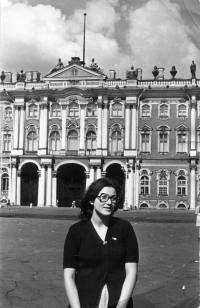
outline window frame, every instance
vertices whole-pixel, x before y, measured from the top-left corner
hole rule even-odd
[[[11,121],[13,118],[13,108],[10,106],[5,106],[3,112],[3,119],[7,121]],[[11,112],[11,117],[7,117],[6,114],[6,109],[11,109],[11,111],[10,114]]]
[[[52,104],[51,102],[50,111],[50,118],[61,118],[62,114],[62,112],[61,105],[59,103],[55,102],[53,102]],[[54,106],[58,106],[60,107],[56,109],[52,109],[55,107]],[[54,110],[56,110],[56,115],[53,115]]]

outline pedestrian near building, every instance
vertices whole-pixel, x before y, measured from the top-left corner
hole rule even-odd
[[[76,201],[74,201],[76,200],[72,201],[72,204],[71,208],[76,208]]]
[[[117,209],[120,192],[120,188],[116,182],[107,178],[100,178],[92,183],[87,190],[81,202],[81,210],[80,217],[81,221],[71,226],[65,239],[63,264],[64,270],[64,284],[71,308],[108,308],[133,308],[132,294],[137,280],[137,273],[139,256],[137,239],[133,228],[129,222],[122,219],[113,217],[114,213]]]

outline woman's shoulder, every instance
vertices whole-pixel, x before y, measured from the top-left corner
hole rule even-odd
[[[86,229],[87,229],[89,225],[89,221],[85,221],[81,220],[82,221],[79,221],[70,226],[70,230],[72,231],[79,232],[79,231],[81,232]]]

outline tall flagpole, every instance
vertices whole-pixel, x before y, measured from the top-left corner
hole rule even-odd
[[[85,37],[86,23],[86,15],[88,14],[84,13],[84,33],[83,48],[83,65],[85,65]]]

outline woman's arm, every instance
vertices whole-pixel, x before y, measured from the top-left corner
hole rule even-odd
[[[75,283],[75,269],[73,268],[64,268],[64,284],[67,295],[71,308],[81,308],[79,298],[77,289]]]
[[[126,263],[125,266],[126,273],[126,277],[122,287],[122,289],[118,304],[117,304],[116,308],[126,308],[128,302],[132,294],[137,280],[138,264],[136,263]]]

